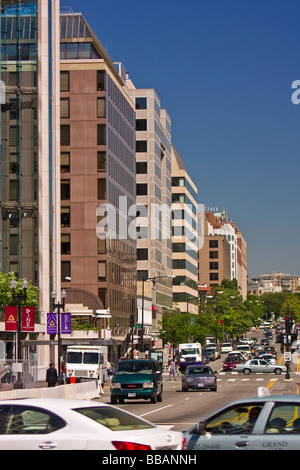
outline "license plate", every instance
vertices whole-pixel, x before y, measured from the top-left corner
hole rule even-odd
[[[205,385],[202,383],[198,383],[198,387],[203,387]]]
[[[136,397],[136,393],[128,393],[128,397]]]

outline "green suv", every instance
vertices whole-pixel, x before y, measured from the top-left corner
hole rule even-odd
[[[135,359],[131,360],[121,360],[115,368],[111,384],[111,403],[116,404],[118,399],[120,403],[124,403],[124,399],[150,399],[152,403],[161,402],[162,400],[163,389],[162,372],[159,362],[152,359]]]

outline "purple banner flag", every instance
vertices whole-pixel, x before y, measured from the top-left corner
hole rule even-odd
[[[61,333],[64,334],[71,334],[71,313],[69,312],[62,312],[61,315]]]
[[[57,334],[57,314],[55,313],[48,313],[47,316],[47,334]]]

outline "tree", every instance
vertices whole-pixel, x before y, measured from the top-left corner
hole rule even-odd
[[[23,293],[22,283],[23,279],[18,280],[13,272],[6,274],[0,272],[0,306],[12,305],[14,304],[12,294],[12,290],[10,286],[11,280],[15,279],[17,282],[16,293]],[[27,292],[27,297],[26,304],[31,306],[38,307],[39,303],[39,289],[35,286],[29,281]]]

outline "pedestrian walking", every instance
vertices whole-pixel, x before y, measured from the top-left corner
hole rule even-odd
[[[48,383],[48,387],[55,387],[57,382],[58,377],[56,368],[54,367],[52,362],[50,362],[49,367],[47,370],[46,375],[46,382]]]
[[[171,381],[173,375],[175,382],[176,380],[176,368],[174,360],[172,359],[169,365],[169,381]]]

